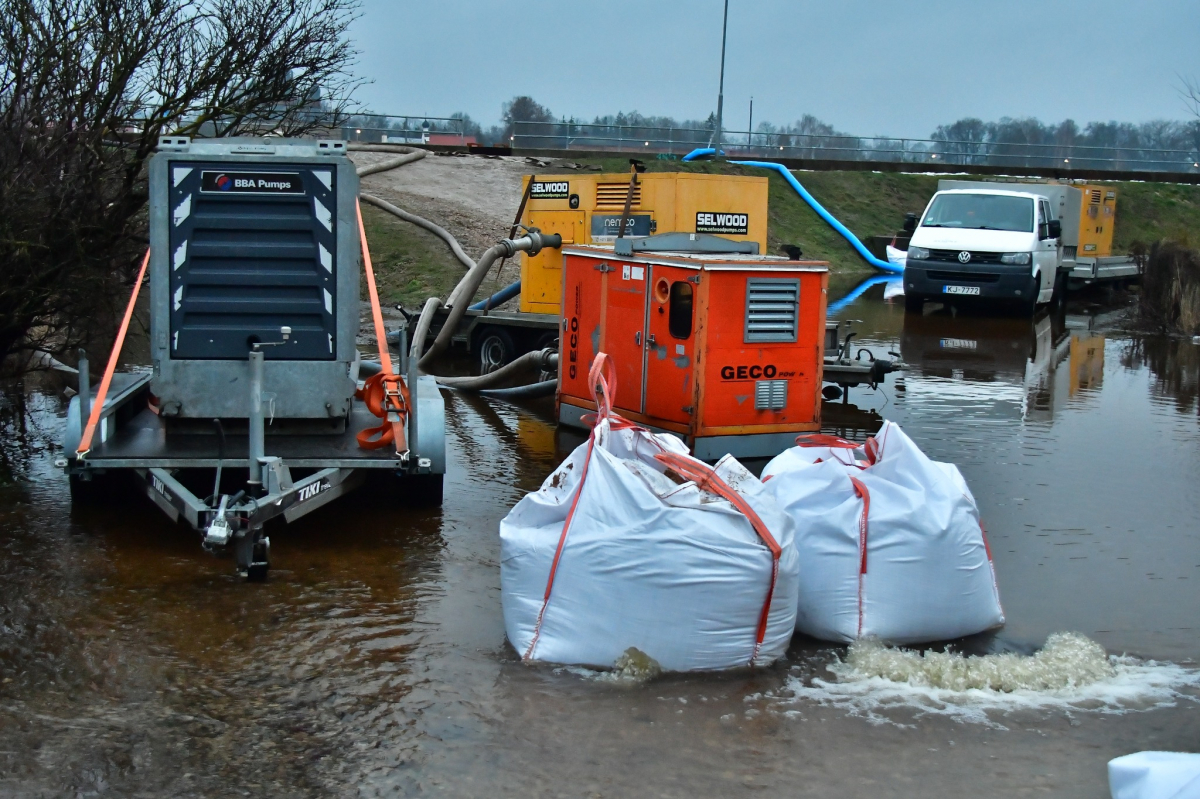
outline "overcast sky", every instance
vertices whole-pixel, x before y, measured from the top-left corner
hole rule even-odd
[[[1187,118],[1177,91],[1180,75],[1200,76],[1200,0],[730,0],[725,89],[725,128],[744,131],[752,95],[755,122],[787,123],[807,112],[851,134],[927,137],[937,125],[965,117],[1035,116],[1045,121],[1131,121]],[[621,110],[701,120],[717,107],[722,0],[506,0],[364,0],[362,16],[351,31],[360,52],[358,74],[373,81],[357,97],[379,113],[443,116],[463,110],[485,126],[499,122],[501,102],[527,93],[557,114],[587,119]]]

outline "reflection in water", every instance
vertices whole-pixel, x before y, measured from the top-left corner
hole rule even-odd
[[[714,675],[666,676],[635,687],[522,664],[505,640],[499,593],[499,520],[525,492],[535,489],[582,436],[555,428],[549,402],[520,406],[447,392],[448,466],[445,507],[418,511],[397,507],[387,492],[361,492],[272,533],[274,570],[265,586],[233,579],[230,564],[201,554],[191,531],[170,525],[150,502],[135,497],[103,509],[70,512],[62,475],[51,467],[63,407],[53,386],[31,394],[26,409],[0,418],[13,483],[0,492],[0,795],[330,796],[459,795],[735,796],[803,790],[815,795],[874,793],[953,795],[968,783],[989,794],[1101,795],[1105,761],[1134,744],[1179,750],[1193,745],[1198,706],[1163,692],[1178,708],[1099,720],[1075,709],[1003,718],[1007,731],[963,726],[900,702],[873,711],[908,725],[884,730],[847,716],[855,707],[820,699],[775,700],[827,673],[837,649],[797,636],[787,661],[769,669]],[[898,421],[932,457],[959,464],[983,510],[1009,625],[962,646],[977,652],[1034,651],[1051,633],[1075,629],[1109,649],[1178,661],[1200,658],[1195,608],[1199,606],[1197,355],[1184,344],[1115,335],[1110,321],[1091,315],[994,320],[938,314],[907,316],[874,286],[846,309],[865,346],[901,351],[912,367],[895,383],[823,407],[826,431],[861,439],[888,418]]]
[[[1186,339],[1155,337],[1151,338],[1134,338],[1127,341],[1120,354],[1122,365],[1129,369],[1148,367],[1154,378],[1153,392],[1155,396],[1173,399],[1180,413],[1194,412],[1200,414],[1200,346]]]

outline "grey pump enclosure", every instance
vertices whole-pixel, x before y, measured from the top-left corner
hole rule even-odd
[[[149,167],[151,348],[154,372],[151,388],[164,418],[248,418],[250,401],[248,355],[255,342],[264,344],[264,402],[275,419],[335,419],[347,416],[355,388],[350,369],[357,366],[356,337],[359,326],[360,245],[357,216],[358,177],[341,141],[233,138],[195,141],[180,137],[163,137]],[[287,342],[283,341],[282,328],[290,328]]]

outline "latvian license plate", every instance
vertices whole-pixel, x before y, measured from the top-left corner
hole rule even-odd
[[[980,287],[976,286],[946,285],[943,290],[945,294],[968,295],[980,295]]]

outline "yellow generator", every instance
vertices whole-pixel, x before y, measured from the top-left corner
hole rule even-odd
[[[1078,255],[1088,257],[1111,257],[1116,205],[1116,188],[1106,185],[1076,185],[1074,186],[1082,192],[1079,227]]]
[[[768,178],[756,177],[667,172],[635,174],[613,174],[526,176],[522,187],[529,193],[521,224],[562,235],[563,245],[612,242],[617,236],[632,184],[632,193],[624,237],[638,237],[667,232],[692,232],[716,234],[729,239],[755,241],[763,254],[767,247]],[[560,314],[562,285],[562,250],[547,248],[535,256],[522,255],[520,311],[529,313]]]

